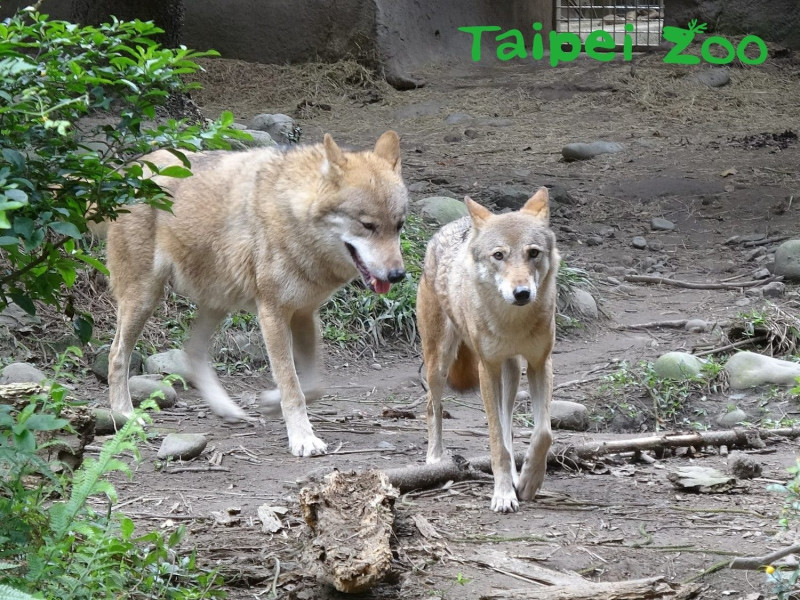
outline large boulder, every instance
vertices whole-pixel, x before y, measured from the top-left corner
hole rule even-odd
[[[724,368],[728,376],[730,387],[734,389],[745,389],[752,388],[767,384],[787,385],[794,385],[796,377],[800,377],[800,363],[791,362],[747,351],[743,351],[732,356],[726,363]]]
[[[793,280],[800,280],[800,239],[792,239],[784,242],[778,247],[775,253],[774,266],[773,270],[774,274]]]
[[[696,378],[700,374],[703,363],[699,358],[691,354],[684,352],[668,352],[657,359],[654,364],[654,369],[657,375],[662,378],[678,381],[683,381]]]

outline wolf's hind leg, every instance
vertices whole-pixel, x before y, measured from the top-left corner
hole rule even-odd
[[[116,333],[110,349],[108,378],[111,410],[129,416],[134,413],[128,385],[130,360],[131,354],[148,318],[151,316],[163,289],[164,280],[143,281],[125,286],[119,283],[114,287],[118,300]]]
[[[513,481],[515,488],[518,486],[519,478],[518,472],[514,461],[513,438],[513,412],[520,379],[521,368],[518,357],[513,357],[503,362],[502,369],[502,399],[500,409],[500,422],[502,429],[503,437],[502,435],[503,443],[511,457],[511,472]]]
[[[185,349],[189,359],[193,383],[200,392],[205,401],[214,413],[226,421],[233,422],[245,420],[247,417],[244,411],[232,401],[221,385],[209,361],[208,349],[211,338],[219,323],[224,318],[226,311],[211,308],[199,304],[190,337]]]

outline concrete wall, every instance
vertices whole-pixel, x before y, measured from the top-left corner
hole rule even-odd
[[[665,24],[683,27],[693,18],[697,18],[699,22],[706,22],[712,28],[721,33],[734,34],[755,34],[766,40],[773,41],[791,48],[800,49],[800,1],[796,0],[665,0]]]
[[[380,60],[388,70],[401,71],[417,69],[429,63],[452,59],[468,60],[472,40],[471,35],[458,31],[458,26],[497,25],[505,29],[516,27],[529,34],[534,20],[544,23],[546,32],[552,23],[552,2],[548,0],[322,0],[184,0],[185,16],[180,38],[183,44],[199,50],[214,48],[226,57],[256,62],[281,63],[314,60],[334,60],[351,55],[369,61]],[[73,0],[45,0],[42,10],[57,18],[70,18]],[[0,17],[9,15],[17,6],[26,6],[31,0],[6,0],[0,8]],[[487,59],[494,55],[493,38],[487,34]],[[127,18],[135,5],[126,7]],[[153,18],[152,14],[142,14],[140,18]]]
[[[182,40],[185,45],[197,49],[215,48],[225,57],[255,62],[282,63],[320,59],[324,61],[336,60],[344,56],[374,57],[376,53],[375,40],[375,11],[371,0],[187,0]]]
[[[376,10],[377,40],[384,64],[402,71],[418,68],[426,64],[444,60],[469,61],[472,35],[457,30],[463,26],[494,25],[507,29],[514,28],[520,29],[528,40],[533,34],[531,27],[534,21],[542,22],[547,32],[552,26],[552,3],[548,0],[530,1],[523,0],[499,2],[491,0],[440,0],[433,2],[422,0],[374,0]],[[489,41],[483,44],[487,51],[481,53],[489,59],[495,55],[496,46],[491,35],[487,34],[482,37]]]

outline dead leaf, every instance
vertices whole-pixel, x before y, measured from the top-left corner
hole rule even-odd
[[[736,168],[729,168],[720,173],[720,176],[724,178],[729,176],[734,175],[738,172]]]
[[[726,492],[733,488],[736,484],[736,479],[728,476],[717,470],[709,467],[693,466],[679,468],[672,472],[668,473],[668,478],[673,485],[680,490],[688,492],[709,493],[721,493]]]
[[[426,539],[439,539],[442,537],[425,517],[419,514],[414,514],[412,518],[417,528]]]
[[[285,514],[285,508],[281,507],[275,507],[265,504],[258,507],[257,511],[258,517],[262,524],[262,531],[265,533],[275,533],[281,530],[283,526],[278,514]],[[283,513],[278,512],[283,509]]]
[[[212,511],[211,515],[214,519],[214,524],[229,527],[237,525],[241,522],[241,517],[233,515],[227,511]]]

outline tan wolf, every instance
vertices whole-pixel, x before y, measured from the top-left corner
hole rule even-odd
[[[108,262],[112,288],[118,303],[116,335],[110,350],[109,375],[111,409],[129,415],[133,411],[128,385],[130,355],[168,280],[197,305],[196,317],[186,349],[194,383],[211,409],[226,420],[243,420],[247,415],[227,396],[208,361],[208,343],[218,323],[233,309],[256,311],[277,388],[262,395],[262,400],[283,412],[291,452],[298,457],[324,453],[327,445],[314,434],[307,415],[306,400],[322,396],[318,371],[320,334],[318,308],[335,291],[360,273],[370,290],[383,294],[406,276],[398,238],[407,212],[408,194],[402,179],[399,137],[393,130],[385,132],[370,151],[342,151],[327,133],[322,144],[284,149],[270,148],[236,152],[211,152],[189,155],[194,175],[184,179],[161,177],[155,179],[173,195],[172,213],[139,204],[110,224],[108,232]],[[171,153],[161,150],[145,158],[160,166],[180,163]]]
[[[455,389],[464,391],[479,384],[488,422],[494,489],[491,506],[494,511],[513,512],[519,509],[518,499],[532,500],[544,480],[547,453],[552,442],[549,408],[552,391],[551,351],[555,341],[556,277],[560,260],[555,244],[555,235],[549,227],[549,198],[547,188],[540,188],[518,212],[495,215],[468,197],[464,198],[470,215],[445,226],[429,241],[417,298],[417,316],[429,389],[427,406],[428,440],[427,463],[436,463],[443,459],[441,399],[446,381]],[[512,447],[512,415],[521,372],[520,357],[526,360],[535,427],[521,474],[517,474]]]

